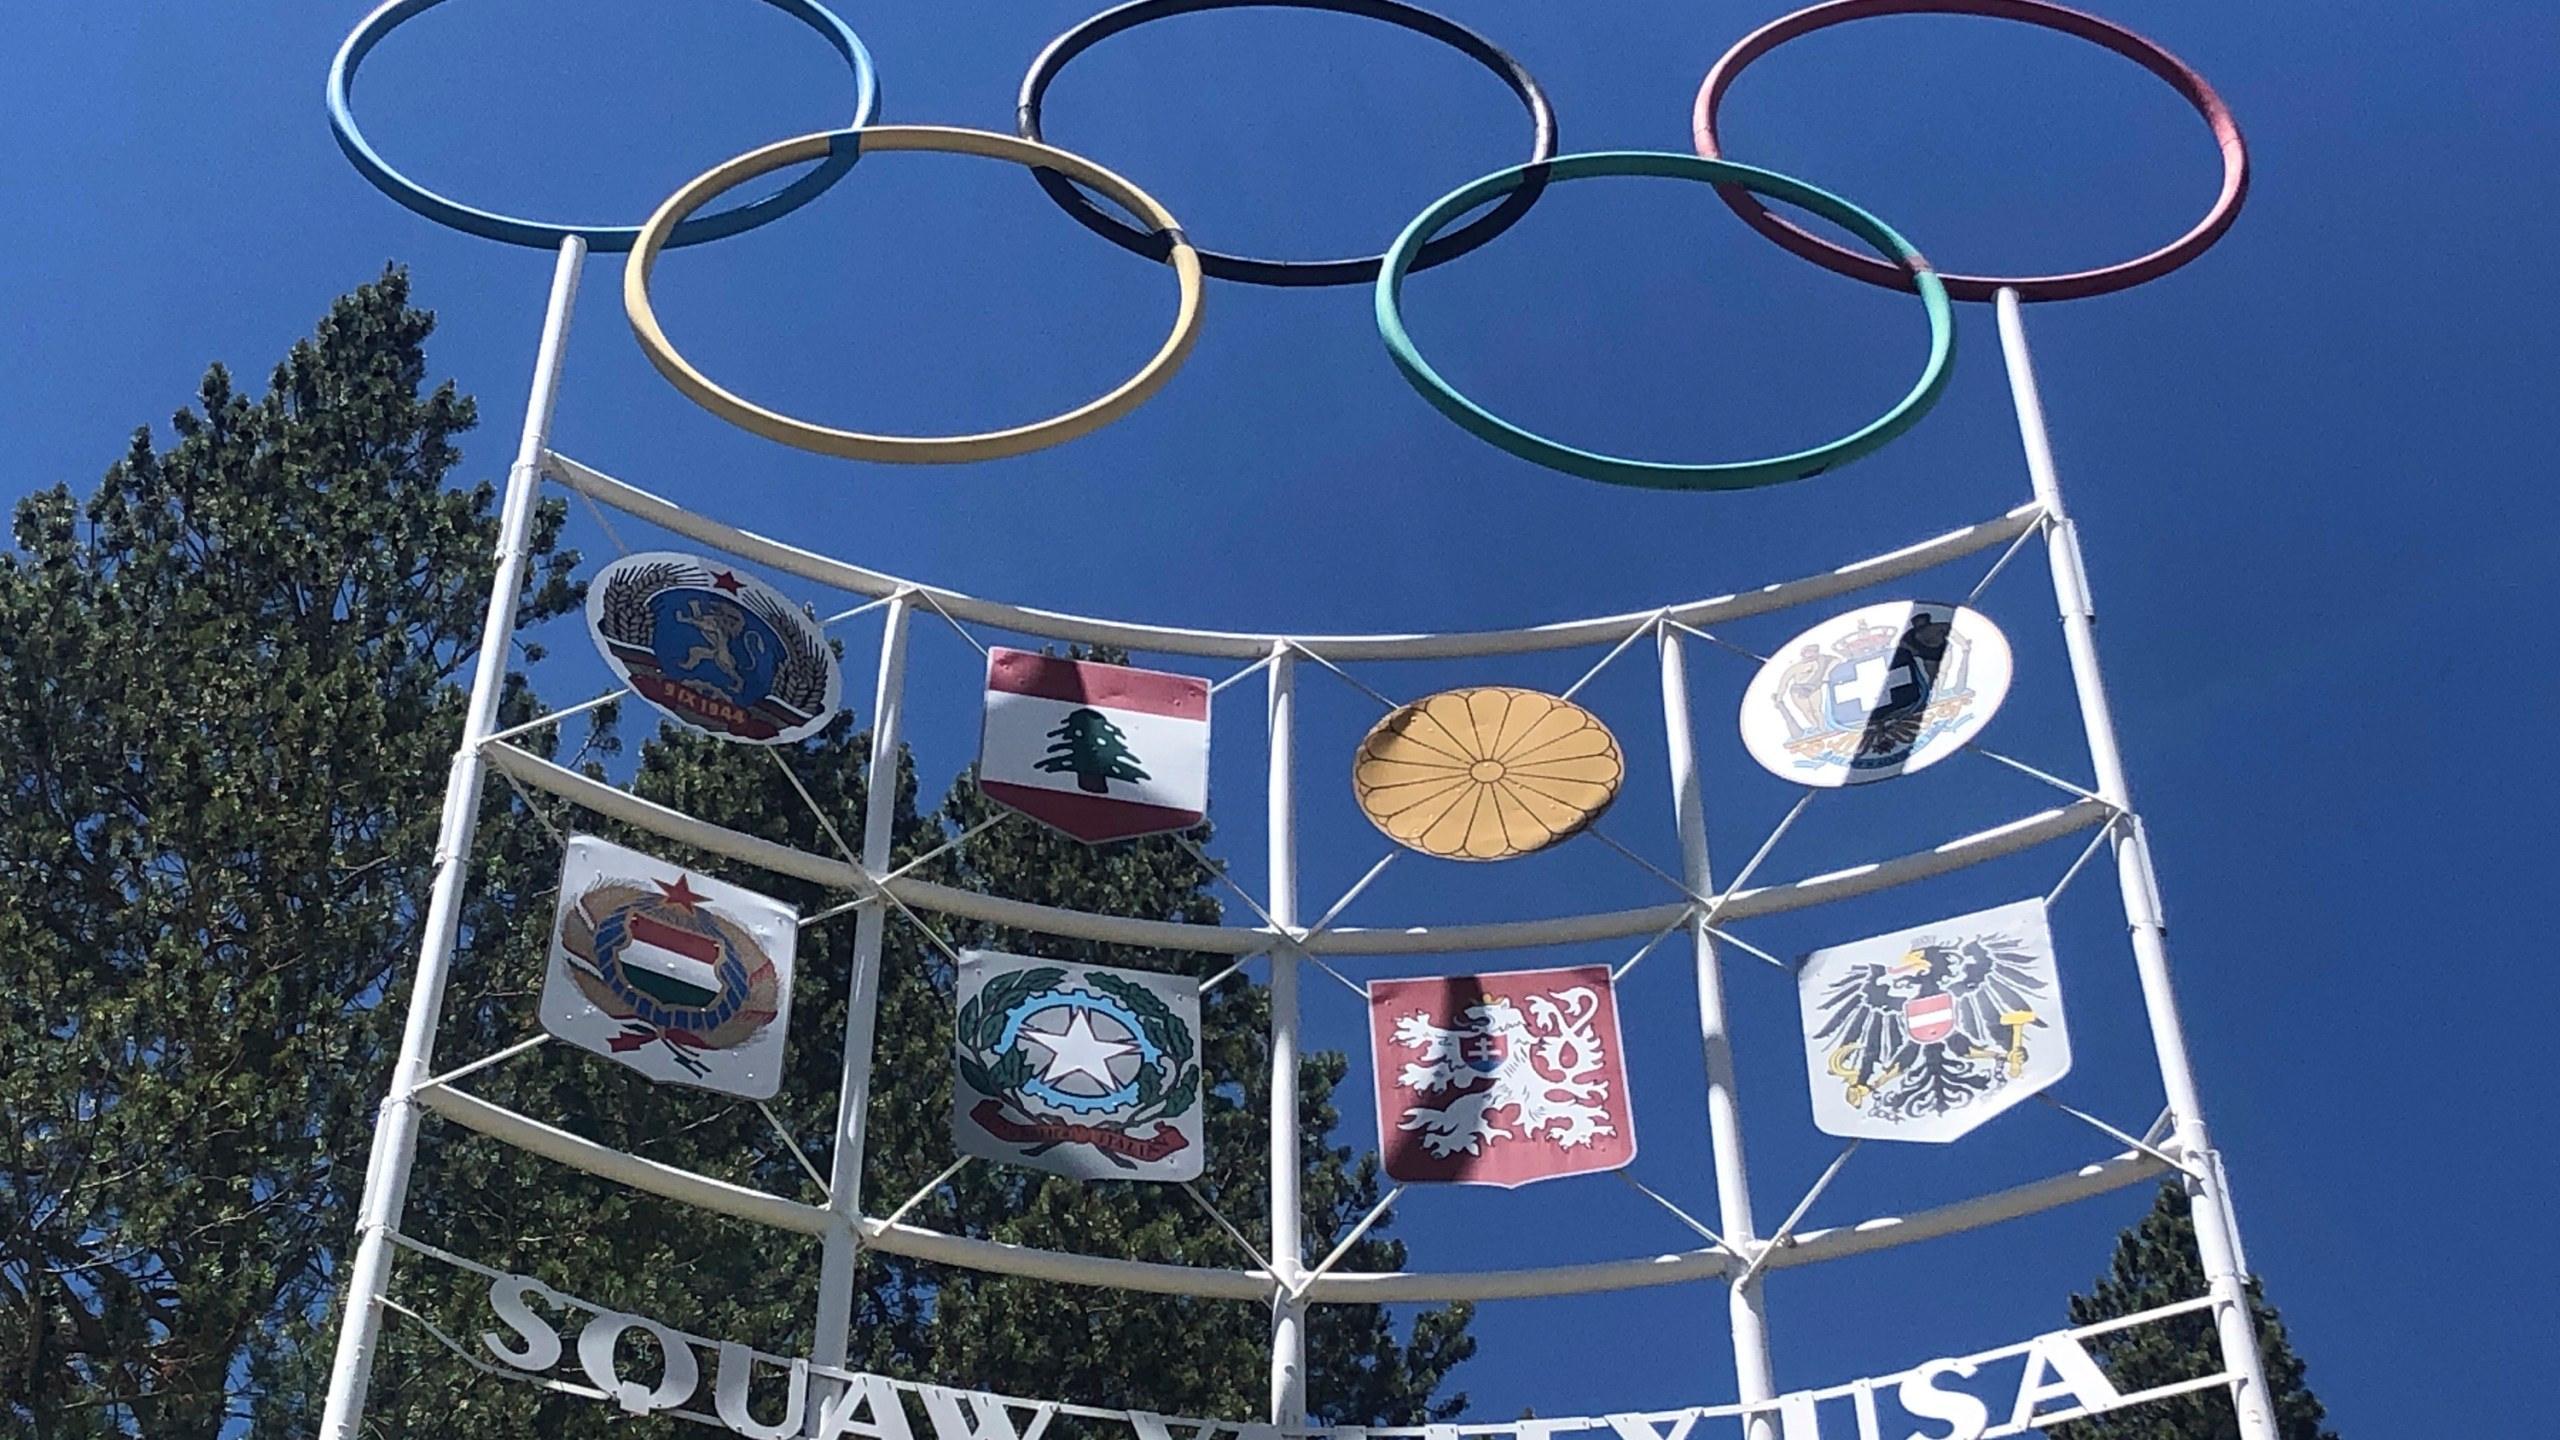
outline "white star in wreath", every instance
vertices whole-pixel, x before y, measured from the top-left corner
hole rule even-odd
[[[1051,1032],[1026,1026],[1021,1037],[1048,1051],[1051,1058],[1039,1077],[1043,1082],[1055,1086],[1080,1074],[1096,1080],[1106,1091],[1117,1090],[1125,1083],[1125,1077],[1114,1073],[1112,1064],[1136,1054],[1140,1048],[1131,1042],[1106,1040],[1093,1033],[1091,1011],[1081,1007],[1071,1008],[1064,1031]]]

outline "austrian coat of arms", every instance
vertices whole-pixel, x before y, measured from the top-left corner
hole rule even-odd
[[[990,952],[970,952],[961,958],[955,1026],[955,1143],[960,1152],[1077,1177],[1180,1181],[1196,1178],[1204,1169],[1198,986],[1188,977],[1053,962]]]
[[[2064,1077],[2072,1064],[2053,946],[2042,900],[2031,900],[1819,951],[1805,957],[1798,981],[1817,1126],[1835,1136],[1950,1142]]]

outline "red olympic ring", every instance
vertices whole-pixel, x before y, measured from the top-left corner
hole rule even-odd
[[[1829,0],[1770,22],[1737,43],[1708,72],[1692,111],[1696,153],[1711,160],[1725,158],[1717,132],[1719,108],[1729,87],[1746,66],[1785,42],[1831,26],[1864,19],[1903,14],[1955,14],[2023,22],[2090,41],[2135,62],[2170,85],[2204,117],[2219,144],[2223,173],[2220,194],[2207,215],[2183,236],[2147,255],[2111,266],[2067,274],[2006,278],[1940,273],[1950,297],[1985,302],[2003,288],[2014,289],[2022,301],[2062,300],[2113,293],[2165,275],[2201,255],[2231,227],[2248,192],[2248,152],[2228,107],[2200,74],[2146,38],[2098,17],[2039,0]],[[1915,288],[1907,269],[1836,245],[1777,216],[1748,191],[1719,185],[1718,194],[1744,221],[1791,252],[1854,279],[1907,292]]]

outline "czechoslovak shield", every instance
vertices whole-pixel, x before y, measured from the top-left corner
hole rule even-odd
[[[2029,900],[1807,954],[1799,974],[1800,1001],[1816,1126],[1832,1135],[1930,1142],[1951,1142],[2064,1077],[2072,1063],[2054,952],[2043,900]]]
[[[1186,977],[972,951],[963,955],[958,975],[955,1044],[955,1144],[959,1152],[1076,1177],[1182,1181],[1198,1177],[1204,1169],[1198,982]]]
[[[755,1100],[777,1094],[784,1052],[798,914],[790,905],[594,838],[575,835],[568,842],[539,1013],[544,1030],[559,1039],[612,1059],[659,1081],[690,1085]]]
[[[1610,970],[1599,966],[1371,982],[1370,1009],[1381,1148],[1387,1175],[1399,1181],[1487,1184],[1509,1188],[1539,1180],[1624,1167],[1637,1153]]]
[[[1195,677],[996,648],[990,652],[978,777],[980,788],[990,798],[1090,844],[1187,828],[1206,818],[1211,701],[1207,682]]]

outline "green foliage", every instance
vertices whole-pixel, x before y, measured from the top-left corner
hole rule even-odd
[[[0,867],[11,883],[0,917],[0,1126],[13,1140],[0,1173],[0,1425],[35,1435],[213,1436],[232,1412],[238,1376],[327,1299],[329,1259],[350,1233],[372,1113],[401,1014],[380,1005],[412,953],[446,761],[492,575],[489,487],[444,488],[474,408],[447,385],[421,395],[430,315],[408,307],[406,276],[396,271],[344,298],[252,397],[215,366],[163,452],[143,430],[84,506],[58,486],[17,507],[17,554],[0,558]],[[551,553],[524,613],[545,618],[572,605],[567,554]],[[560,524],[556,507],[540,523],[546,553]]]
[[[336,1322],[334,1290],[406,1001],[445,776],[492,571],[492,493],[445,488],[473,408],[447,386],[424,394],[426,315],[396,270],[341,301],[257,400],[238,396],[217,367],[165,454],[142,435],[84,507],[56,488],[19,508],[16,554],[0,563],[0,854],[16,903],[0,910],[0,1126],[23,1138],[0,1169],[0,1436],[312,1434]],[[811,1344],[817,1243],[708,1216],[575,1173],[430,1118],[403,1231],[586,1298],[787,1354]],[[1172,1412],[1252,1416],[1265,1405],[1264,1308],[1046,1286],[875,1255],[864,1258],[853,1325],[855,1364],[897,1375]],[[550,1044],[472,1076],[473,1093],[645,1157],[815,1202],[795,1147],[825,1165],[857,920],[848,914],[803,931],[783,1089],[770,1110],[644,1079],[603,1059]],[[818,910],[850,898],[563,812],[541,817],[495,782],[484,803],[437,1055],[450,1066],[532,1035],[562,830],[572,825]],[[1022,1243],[1201,1265],[1249,1263],[1177,1188],[1073,1181],[978,1163],[918,1203],[912,1221]],[[641,746],[632,783],[644,797],[816,853],[837,844],[775,760],[785,763],[841,833],[860,829],[870,738],[847,718],[778,753],[668,730]],[[882,1214],[948,1166],[954,1021],[949,961],[895,915],[886,930],[864,1208]],[[1165,837],[1092,849],[1015,819],[930,864],[936,879],[1056,904],[1213,924],[1220,913],[1199,860]],[[474,1371],[409,1314],[387,1316],[366,1433],[460,1438],[688,1431]],[[1312,1324],[1311,1393],[1334,1423],[1416,1422],[1457,1412],[1442,1383],[1472,1349],[1464,1306],[1411,1316],[1326,1308]],[[1210,1133],[1205,1195],[1262,1245],[1268,1001],[1258,986],[1230,982],[1208,996],[1193,1085]],[[1326,1145],[1345,1059],[1322,1053],[1301,1067],[1308,1244],[1328,1248],[1380,1195],[1375,1160]],[[468,1348],[489,1324],[484,1281],[404,1255],[392,1295]],[[894,848],[903,862],[993,815],[965,778],[929,813],[900,755]],[[1206,974],[1224,961],[959,927],[945,937],[1059,960]],[[556,505],[542,511],[523,623],[567,615],[580,600]],[[612,706],[592,714],[574,763],[593,773],[618,752]],[[1372,1233],[1344,1263],[1397,1268],[1404,1248]],[[528,682],[509,677],[508,723],[540,713]]]
[[[2071,1324],[2081,1326],[2202,1296],[2208,1287],[2197,1251],[2189,1200],[2181,1185],[2164,1185],[2148,1215],[2120,1235],[2111,1266],[2086,1296],[2074,1294],[2069,1307]],[[2221,1368],[2219,1345],[2210,1315],[2198,1311],[2159,1323],[2112,1332],[2087,1341],[2092,1356],[2125,1393],[2209,1374]],[[2219,1387],[2051,1428],[2051,1440],[2238,1440],[2239,1432],[2231,1404]],[[2253,1276],[2248,1283],[2248,1299],[2277,1414],[2280,1440],[2338,1440],[2323,1423],[2325,1409],[2307,1386],[2305,1363],[2292,1351],[2282,1321]]]

